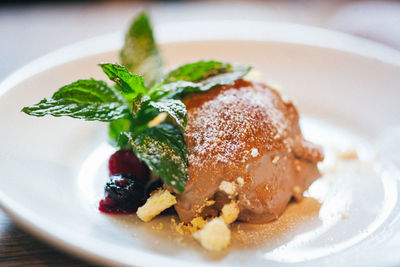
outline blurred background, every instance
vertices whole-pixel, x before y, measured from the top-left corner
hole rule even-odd
[[[0,80],[4,79],[10,73],[30,61],[53,50],[80,40],[95,36],[125,29],[135,14],[144,9],[149,10],[155,25],[163,23],[213,19],[233,19],[299,23],[337,30],[364,37],[400,49],[400,1],[360,1],[338,0],[324,1],[320,0],[262,1],[234,1],[230,0],[196,1],[64,1],[14,1],[0,1]]]
[[[251,0],[245,1],[220,0],[206,1],[168,1],[0,1],[0,81],[22,66],[38,57],[64,46],[91,37],[125,29],[136,14],[144,9],[149,11],[154,25],[175,22],[184,23],[188,21],[228,19],[251,20],[297,23],[336,30],[363,37],[400,50],[400,1],[360,1],[338,0],[325,1],[319,0],[255,1]],[[42,266],[55,265],[88,265],[85,263],[59,252],[21,230],[11,219],[0,210],[0,265],[5,266],[38,265]]]

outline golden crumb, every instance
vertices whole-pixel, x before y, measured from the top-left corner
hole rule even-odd
[[[193,219],[192,220],[190,223],[186,224],[183,222],[182,222],[178,224],[177,223],[175,220],[176,219],[171,219],[172,226],[173,226],[176,231],[182,235],[187,235],[192,234],[203,228],[206,223],[206,221],[201,217],[197,217]]]
[[[221,211],[222,213],[222,217],[224,221],[226,224],[230,224],[234,222],[237,218],[239,214],[240,210],[238,205],[236,201],[232,201],[228,204],[224,205]]]
[[[152,226],[152,229],[155,230],[159,231],[163,229],[164,227],[163,223],[160,222],[159,224]]]
[[[235,183],[231,183],[226,181],[222,181],[220,185],[219,186],[219,190],[226,193],[229,196],[235,196],[237,194],[237,190],[236,185]]]
[[[203,205],[198,206],[196,209],[195,209],[198,215],[199,214],[203,211],[203,210],[205,206]]]
[[[197,206],[196,207],[195,209],[198,214],[200,214],[203,210],[206,206],[207,207],[211,206],[215,204],[215,200],[208,200],[206,201],[201,204]]]
[[[194,233],[193,237],[198,240],[205,249],[213,251],[219,251],[222,249],[227,247],[230,243],[231,236],[231,232],[228,227],[225,223],[222,218],[216,218],[206,223],[203,229]]]
[[[348,217],[348,213],[346,212],[342,212],[341,215],[342,220],[343,219],[347,219]]]
[[[170,220],[173,227],[176,228],[177,224],[176,220],[174,219],[176,218],[171,218],[171,220]]]
[[[177,223],[176,228],[177,232],[181,234],[182,235],[184,235],[190,233],[189,229],[187,229],[187,228],[183,222],[182,222],[178,224]]]
[[[201,217],[197,217],[193,219],[192,219],[191,223],[186,225],[185,224],[185,228],[186,232],[190,232],[192,234],[203,228],[206,223],[206,221]]]
[[[338,155],[339,159],[344,160],[350,160],[357,159],[358,157],[358,155],[355,149],[350,149],[348,150],[343,152]]]
[[[206,223],[206,222],[203,217],[199,217],[201,216],[197,217],[191,220],[191,224],[193,225],[193,227],[199,228],[197,229],[202,229]]]
[[[149,221],[156,216],[166,209],[172,206],[177,203],[175,196],[171,194],[168,190],[164,189],[159,189],[151,194],[151,195],[147,200],[145,204],[137,210],[137,215],[142,221],[147,222]]]

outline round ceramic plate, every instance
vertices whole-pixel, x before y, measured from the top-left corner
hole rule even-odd
[[[263,225],[236,224],[232,225],[232,245],[222,253],[207,252],[189,236],[179,235],[171,221],[171,217],[160,217],[147,224],[139,222],[135,215],[123,216],[109,216],[98,212],[97,205],[103,194],[103,187],[107,179],[107,160],[114,150],[107,142],[107,128],[105,124],[81,121],[68,118],[30,117],[20,112],[22,107],[49,96],[61,86],[81,78],[91,77],[105,79],[97,63],[118,61],[118,50],[122,43],[122,33],[98,37],[60,50],[35,61],[13,74],[0,85],[0,121],[2,128],[0,135],[0,165],[2,173],[0,177],[0,205],[21,226],[50,243],[71,253],[97,263],[158,266],[197,265],[260,265],[279,266],[291,263],[320,266],[331,265],[374,265],[400,263],[398,252],[400,239],[396,234],[400,229],[398,221],[400,122],[398,103],[400,99],[400,53],[374,43],[335,32],[296,25],[227,21],[223,22],[192,23],[181,25],[164,25],[156,28],[156,36],[160,43],[166,65],[170,67],[199,59],[216,59],[253,65],[258,72],[254,77],[269,83],[295,102],[301,114],[301,126],[306,138],[325,147],[326,160],[320,166],[323,176],[311,186],[302,202],[290,204],[284,214],[276,221]]]

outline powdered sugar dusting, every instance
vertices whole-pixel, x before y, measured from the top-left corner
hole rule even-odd
[[[259,153],[257,148],[252,148],[251,151],[251,155],[252,157],[256,157],[260,154]]]
[[[261,153],[260,149],[265,151],[287,147],[281,139],[287,136],[290,123],[287,118],[287,109],[276,92],[261,84],[253,84],[243,81],[239,81],[233,86],[224,86],[207,93],[193,96],[185,101],[188,111],[188,125],[186,129],[189,152],[189,165],[201,167],[223,163],[229,166],[237,166],[256,156]],[[276,135],[281,137],[278,141]]]

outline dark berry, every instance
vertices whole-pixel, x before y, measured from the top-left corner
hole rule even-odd
[[[130,174],[118,174],[112,176],[105,186],[105,199],[100,201],[99,208],[100,210],[105,212],[120,213],[124,213],[135,212],[139,206],[141,206],[144,202],[145,189],[144,185],[141,180]]]
[[[99,206],[99,210],[103,212],[109,213],[113,213],[117,211],[118,205],[116,201],[114,199],[107,195],[104,199],[100,201]]]
[[[146,164],[142,162],[136,157],[132,151],[124,150],[119,150],[110,157],[108,165],[109,169],[109,175],[111,176],[116,174],[127,173],[131,174],[136,177],[140,179],[144,184],[148,182],[149,178],[150,172]]]

